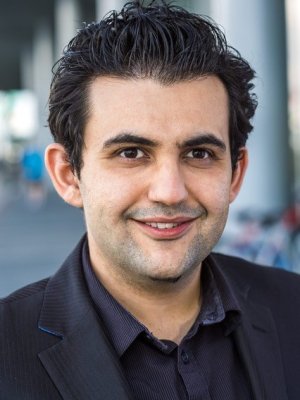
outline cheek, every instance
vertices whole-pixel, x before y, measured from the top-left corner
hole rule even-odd
[[[139,200],[143,192],[141,185],[142,180],[137,181],[128,177],[122,176],[121,173],[117,176],[112,174],[108,175],[94,176],[94,178],[81,187],[81,191],[85,210],[85,214],[90,214],[93,218],[97,214],[103,218],[114,218],[117,220],[119,215],[121,214]]]
[[[208,177],[207,179],[199,179],[196,186],[194,181],[192,192],[199,203],[203,205],[209,213],[218,213],[223,212],[227,209],[229,204],[230,190],[230,179],[222,177],[222,179],[216,179],[212,177]]]

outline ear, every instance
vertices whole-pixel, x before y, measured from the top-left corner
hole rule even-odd
[[[239,151],[239,158],[236,166],[234,170],[233,169],[232,180],[230,190],[230,198],[229,196],[230,203],[234,201],[238,194],[241,188],[244,178],[248,165],[248,152],[246,148],[241,148]]]
[[[46,148],[45,153],[45,164],[53,184],[58,194],[68,203],[73,206],[81,208],[83,206],[80,192],[78,183],[80,182],[77,177],[73,172],[70,164],[65,150],[63,146],[57,143],[52,143]]]

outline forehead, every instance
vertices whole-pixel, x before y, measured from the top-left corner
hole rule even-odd
[[[130,131],[142,136],[161,141],[176,142],[187,139],[194,134],[201,132],[212,133],[228,144],[228,128],[229,124],[227,91],[220,79],[215,76],[206,76],[196,80],[179,82],[171,85],[163,85],[151,79],[137,79],[133,80],[108,77],[98,77],[91,84],[89,90],[89,114],[85,131],[85,141],[102,142],[123,131]]]

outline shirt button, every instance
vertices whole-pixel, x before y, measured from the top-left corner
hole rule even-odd
[[[181,353],[181,358],[184,364],[188,364],[189,362],[189,357],[185,350],[182,350]]]

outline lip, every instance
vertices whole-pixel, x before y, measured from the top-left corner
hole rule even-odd
[[[144,218],[141,220],[135,220],[135,221],[143,223],[152,223],[150,222],[159,223],[182,223],[192,221],[196,218],[194,218],[181,216],[169,218],[164,216],[165,217],[161,217],[157,216],[158,217],[152,217]]]
[[[143,231],[145,233],[152,238],[158,240],[172,240],[180,238],[184,235],[190,230],[191,226],[195,219],[188,218],[184,217],[171,218],[161,217],[163,218],[156,217],[158,218],[151,218],[140,220],[133,220]],[[161,229],[147,225],[147,223],[178,223],[179,225],[171,228]]]

